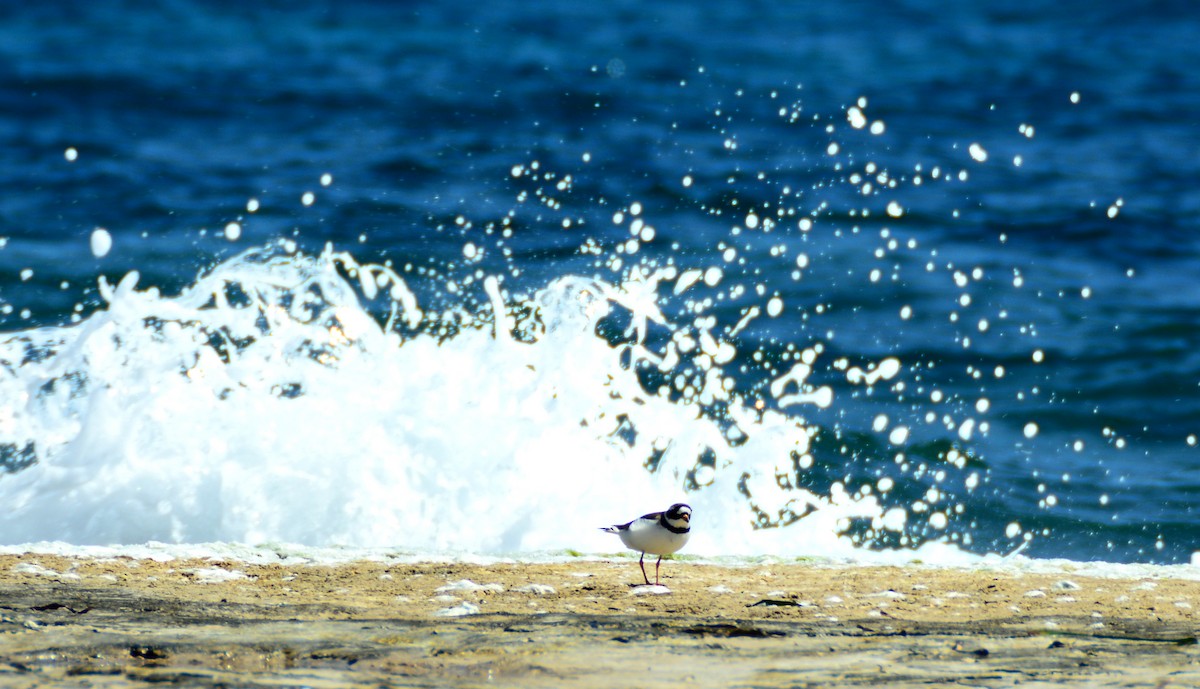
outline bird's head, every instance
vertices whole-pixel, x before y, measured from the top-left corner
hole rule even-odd
[[[678,503],[668,508],[664,515],[666,521],[676,528],[689,526],[692,511],[690,506],[686,504]]]

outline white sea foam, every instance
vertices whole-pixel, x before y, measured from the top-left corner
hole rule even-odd
[[[14,565],[11,569],[11,573],[22,574],[29,574],[46,577],[62,577],[63,573],[42,566],[35,563],[23,562]],[[74,578],[79,579],[78,575],[74,575]]]
[[[481,609],[478,605],[464,601],[455,606],[437,610],[433,614],[437,617],[456,617],[473,615],[481,613]]]
[[[503,585],[497,583],[485,584],[478,584],[468,579],[463,579],[440,587],[435,589],[435,593],[449,593],[461,591],[470,592],[501,593],[505,591]]]
[[[540,596],[544,596],[553,595],[557,592],[555,588],[549,585],[533,583],[527,585],[515,588],[514,591],[520,593],[525,593]]]
[[[245,573],[237,570],[229,570],[217,567],[211,567],[207,568],[199,568],[191,571],[195,583],[208,584],[222,583],[240,580],[249,578]]]
[[[729,400],[728,420],[714,421],[692,401],[645,392],[629,360],[669,370],[673,351],[652,352],[640,337],[650,328],[672,329],[655,307],[659,281],[675,274],[647,275],[618,286],[576,276],[558,279],[522,305],[540,317],[529,342],[512,337],[507,299],[496,280],[484,281],[500,327],[463,327],[448,338],[412,330],[428,319],[401,278],[384,266],[360,266],[347,254],[302,255],[276,248],[254,250],[215,268],[176,298],[136,288],[137,274],[100,289],[108,305],[75,327],[29,330],[0,341],[0,442],[30,466],[0,478],[0,544],[54,541],[76,544],[205,543],[299,543],[309,547],[402,548],[422,552],[525,553],[565,549],[611,553],[615,544],[596,527],[686,500],[696,511],[688,552],[704,555],[816,555],[851,558],[859,552],[843,533],[850,518],[863,518],[888,528],[874,496],[850,495],[838,485],[825,497],[791,485],[795,459],[809,452],[810,432],[799,417],[745,407],[723,387],[719,368],[709,365],[710,390],[696,398]],[[597,323],[616,309],[628,311],[633,342],[615,347],[596,334]],[[972,559],[952,546],[933,543],[919,553],[929,562]],[[359,298],[390,298],[391,317],[382,325],[365,312]],[[706,485],[684,490],[699,468]],[[703,342],[704,331],[684,335]]]
[[[630,590],[629,595],[635,596],[654,595],[668,595],[672,592],[668,587],[661,585],[639,585]]]

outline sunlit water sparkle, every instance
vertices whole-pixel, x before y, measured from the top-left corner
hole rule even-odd
[[[1197,472],[1196,242],[1194,128],[1186,119],[1199,92],[1173,19],[1047,7],[1012,18],[1000,4],[909,14],[905,8],[690,6],[556,3],[531,31],[521,7],[391,9],[349,1],[328,12],[240,11],[186,1],[135,15],[97,5],[66,25],[56,13],[19,12],[0,24],[10,71],[0,71],[0,142],[14,155],[0,182],[0,542],[65,541],[80,544],[233,542],[495,553],[612,549],[597,527],[684,499],[697,509],[693,553],[972,558],[985,553],[1177,563],[1196,559]]]

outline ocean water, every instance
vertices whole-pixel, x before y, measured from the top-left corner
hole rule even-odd
[[[933,2],[765,3],[424,3],[250,4],[177,1],[0,9],[0,544],[58,541],[78,545],[238,543],[508,554],[619,549],[598,527],[685,500],[696,509],[691,552],[712,556],[900,556],[950,562],[992,554],[1166,565],[1196,561],[1200,542],[1200,120],[1200,18],[1187,3],[1064,3],[1032,9],[994,1],[956,8]]]

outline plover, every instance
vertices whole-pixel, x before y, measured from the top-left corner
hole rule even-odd
[[[656,565],[656,573],[655,586],[659,581],[659,567],[663,556],[679,551],[688,541],[690,534],[691,507],[685,504],[678,503],[669,507],[666,511],[647,514],[628,523],[604,527],[600,530],[618,535],[626,547],[641,552],[639,562],[646,584],[650,583],[644,567],[644,557],[647,553],[659,556]]]

